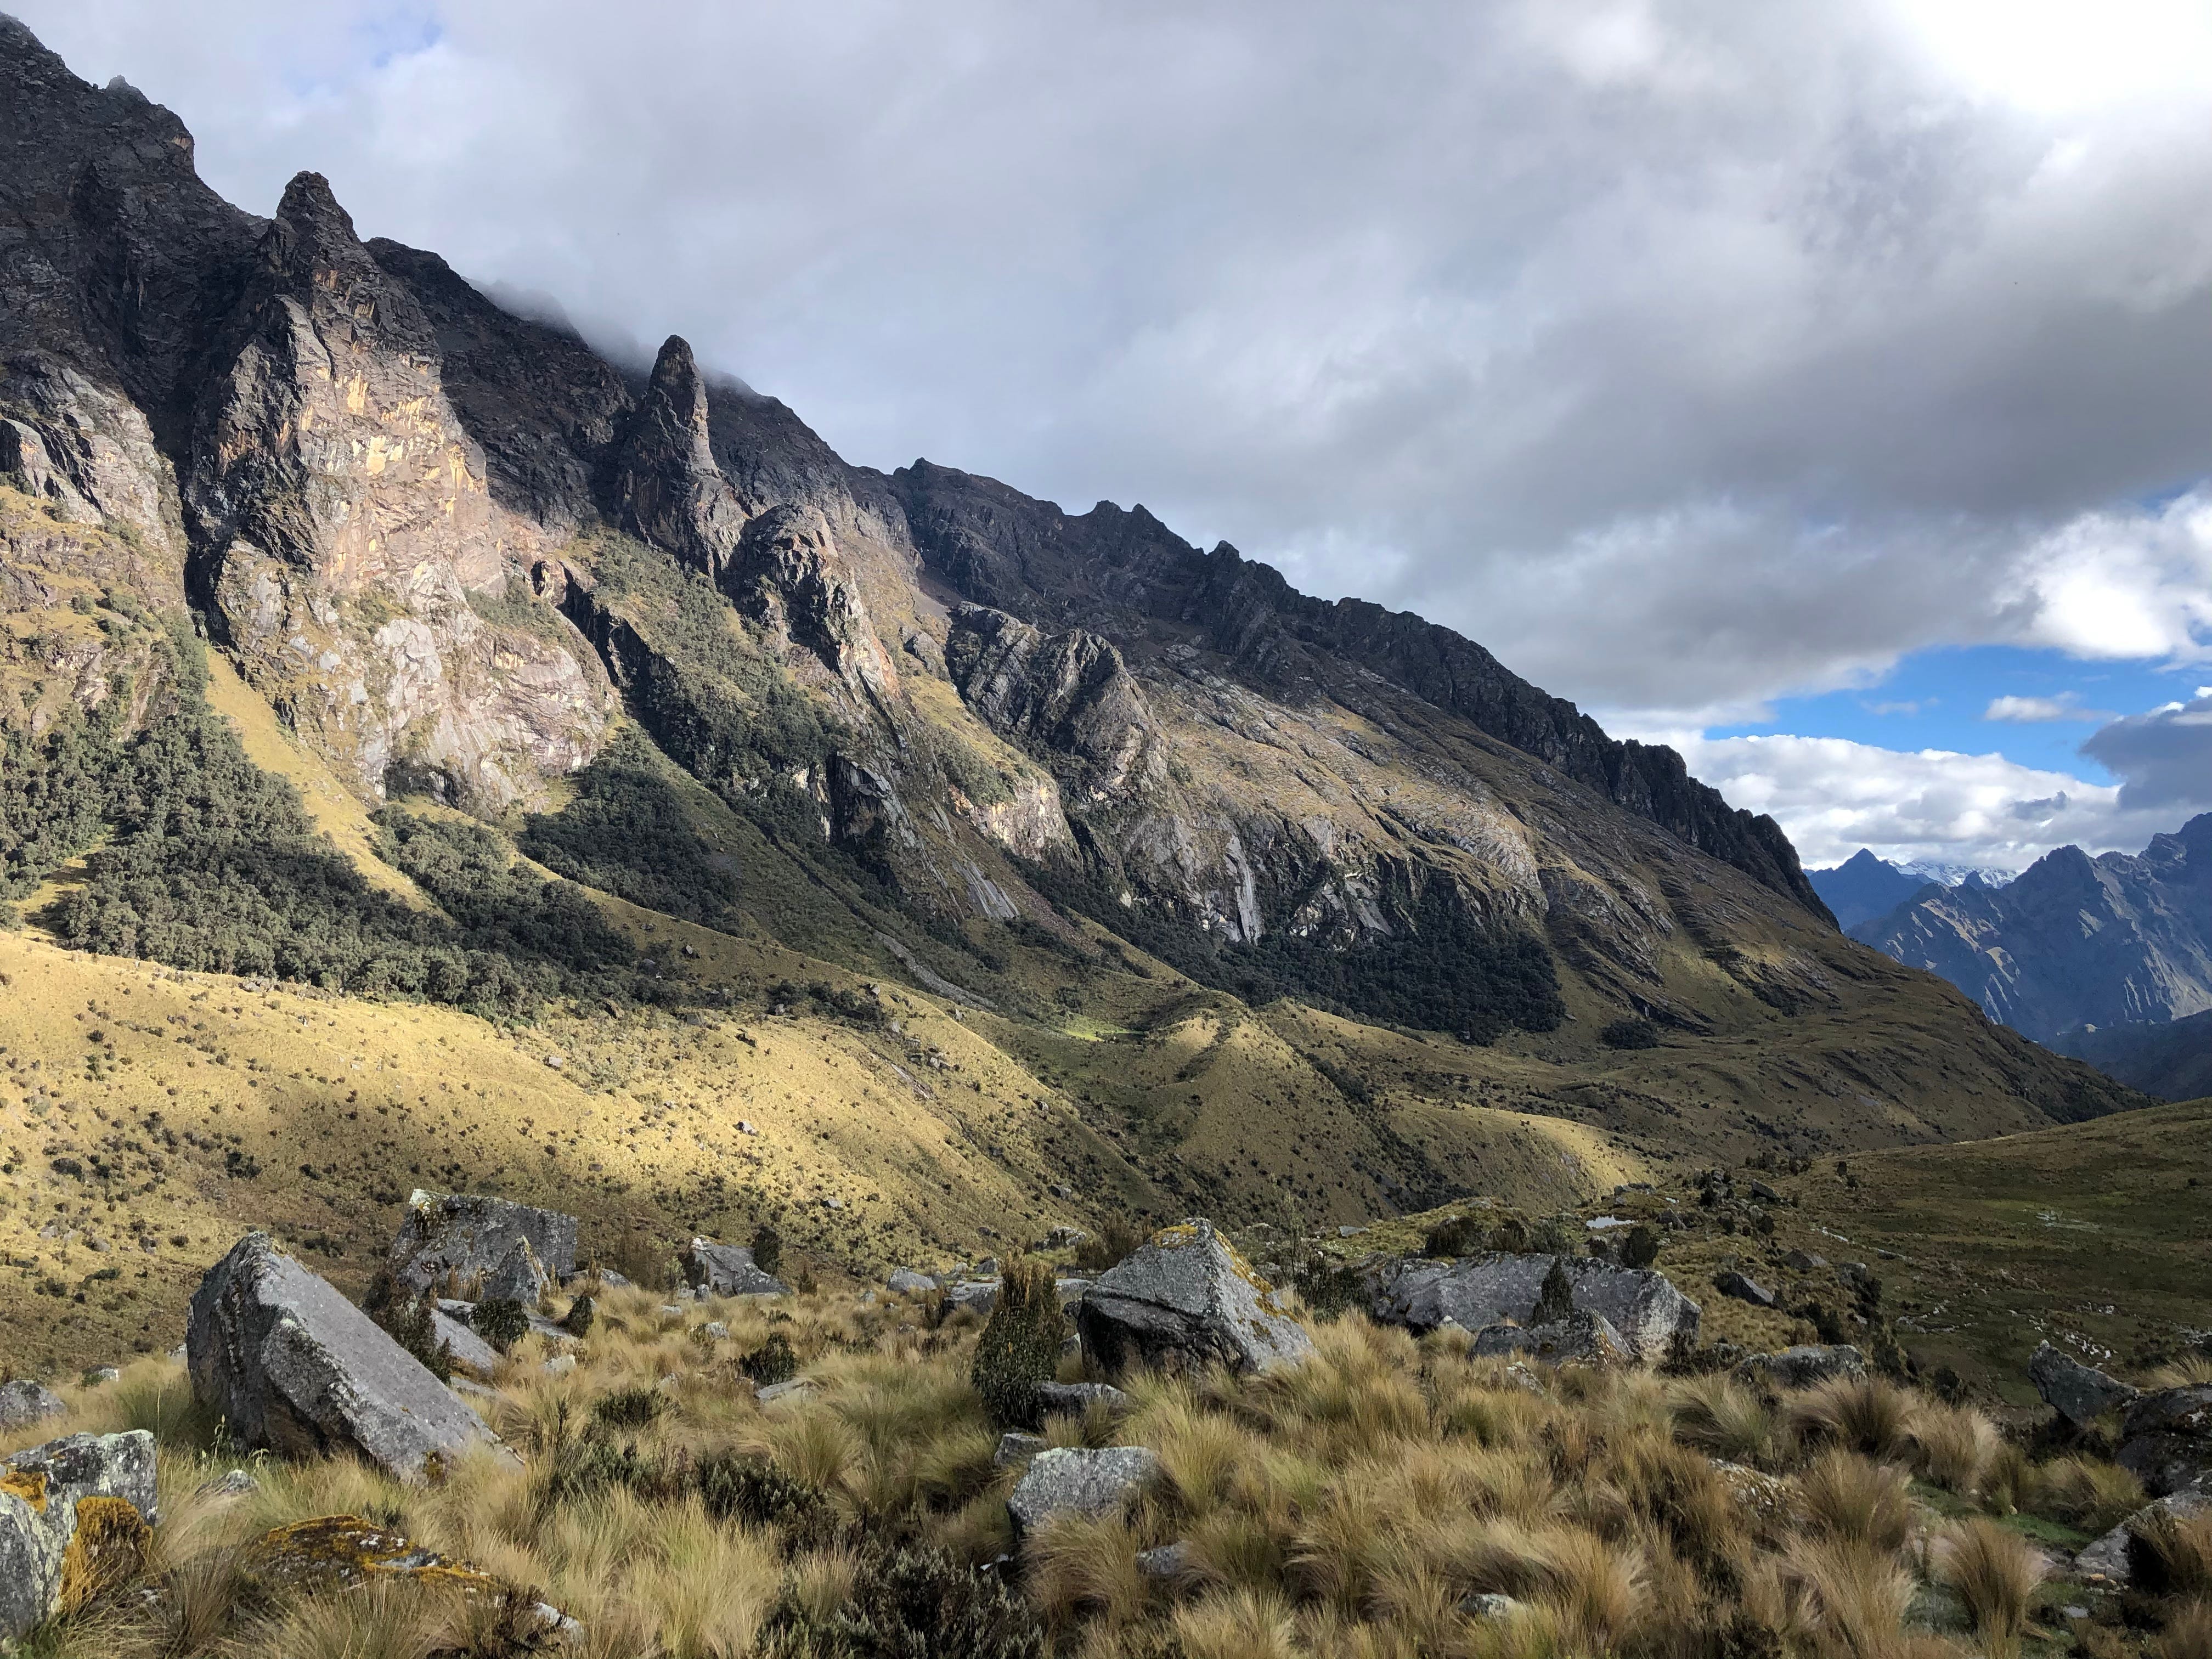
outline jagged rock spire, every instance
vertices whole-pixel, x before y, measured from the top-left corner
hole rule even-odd
[[[748,515],[744,501],[715,465],[709,441],[708,392],[690,344],[681,336],[671,335],[658,355],[645,396],[632,418],[617,471],[617,486],[626,529],[718,579],[736,549]]]

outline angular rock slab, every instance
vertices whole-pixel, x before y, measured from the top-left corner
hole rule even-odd
[[[1868,1373],[1863,1352],[1853,1345],[1799,1345],[1770,1354],[1755,1355],[1737,1367],[1737,1376],[1747,1382],[1781,1389],[1802,1389],[1839,1377],[1863,1377]]]
[[[2140,1391],[2095,1368],[2082,1364],[2046,1341],[2039,1344],[2028,1363],[2028,1376],[2045,1403],[2076,1426],[2086,1426],[2107,1412],[2133,1405]]]
[[[1715,1288],[1724,1295],[1765,1310],[1778,1307],[1778,1300],[1777,1294],[1741,1273],[1731,1270],[1716,1276]]]
[[[441,1308],[432,1311],[433,1339],[447,1345],[453,1365],[486,1381],[495,1376],[503,1357],[467,1323]]]
[[[526,1238],[518,1238],[482,1281],[480,1300],[508,1300],[522,1304],[526,1308],[534,1307],[541,1296],[552,1288],[555,1280]]]
[[[1572,1306],[1607,1319],[1637,1360],[1649,1364],[1663,1358],[1674,1341],[1694,1342],[1702,1314],[1662,1273],[1580,1258],[1493,1253],[1455,1260],[1407,1259],[1388,1265],[1374,1284],[1371,1310],[1374,1318],[1425,1334],[1450,1319],[1471,1332],[1508,1322],[1526,1324],[1533,1316],[1544,1282],[1555,1262],[1563,1264],[1571,1283]]]
[[[1476,1358],[1527,1357],[1548,1364],[1613,1365],[1629,1362],[1633,1356],[1620,1333],[1602,1315],[1579,1309],[1565,1320],[1527,1327],[1502,1323],[1486,1327],[1475,1334],[1469,1352]]]
[[[190,1304],[186,1346],[195,1399],[227,1421],[231,1434],[245,1443],[298,1457],[355,1453],[403,1481],[422,1481],[433,1461],[443,1462],[480,1445],[505,1449],[466,1404],[331,1285],[276,1250],[266,1234],[246,1235],[206,1275]]]
[[[5,1641],[124,1581],[143,1564],[150,1526],[157,1521],[155,1446],[151,1434],[138,1431],[109,1436],[75,1435],[15,1453],[0,1465],[0,1641]]]
[[[395,1279],[411,1294],[435,1288],[443,1295],[447,1278],[472,1301],[480,1296],[482,1283],[499,1267],[518,1243],[526,1243],[538,1262],[555,1279],[565,1279],[575,1270],[578,1227],[576,1218],[486,1195],[434,1194],[418,1189],[410,1196],[407,1214],[388,1252],[387,1265]]]
[[[2212,1385],[2198,1385],[2142,1393],[2131,1405],[2124,1421],[2124,1439],[2115,1460],[2137,1475],[2152,1496],[2161,1496],[2201,1484],[2212,1472]]]
[[[695,1237],[679,1255],[679,1264],[690,1286],[717,1296],[788,1295],[791,1290],[784,1282],[757,1267],[750,1247],[725,1245]]]
[[[10,1431],[66,1415],[69,1408],[60,1398],[34,1381],[19,1380],[0,1384],[0,1431]]]
[[[1176,1370],[1196,1370],[1218,1361],[1237,1372],[1262,1371],[1303,1361],[1314,1354],[1313,1342],[1303,1327],[1279,1305],[1272,1289],[1207,1220],[1195,1219],[1164,1230],[1094,1282],[1075,1306],[1082,1349],[1112,1373],[1140,1363]]]
[[[1006,1501],[1018,1536],[1027,1537],[1055,1514],[1074,1514],[1092,1518],[1115,1511],[1138,1495],[1160,1474],[1162,1466],[1157,1454],[1144,1447],[1118,1447],[1096,1449],[1061,1448],[1036,1452]]]
[[[2131,1580],[2130,1536],[2134,1530],[2153,1522],[2161,1513],[2177,1521],[2193,1519],[2212,1506],[2212,1499],[2198,1491],[2178,1492],[2136,1511],[2079,1553],[2075,1564],[2075,1573],[2083,1577],[2100,1575],[2118,1585],[2125,1585]]]

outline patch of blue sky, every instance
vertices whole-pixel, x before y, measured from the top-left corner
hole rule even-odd
[[[1971,754],[1998,753],[2019,764],[2069,774],[2092,783],[2108,784],[2117,781],[2079,752],[2081,744],[2107,720],[2189,699],[2212,680],[2212,665],[2171,667],[2157,662],[2081,660],[2054,650],[1986,646],[1933,648],[1906,656],[1877,686],[1774,700],[1766,720],[1709,728],[1708,736],[1719,738],[1778,732],[1838,738],[1887,749],[1911,751],[1935,749]]]
[[[279,70],[286,91],[295,100],[310,102],[334,96],[362,76],[381,72],[404,59],[433,49],[446,39],[446,28],[434,7],[416,4],[366,6],[349,19],[337,15],[303,22],[287,40],[287,60]]]

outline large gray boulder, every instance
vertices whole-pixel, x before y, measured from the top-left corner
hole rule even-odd
[[[150,1433],[136,1431],[108,1436],[78,1434],[15,1453],[0,1466],[0,1644],[19,1638],[32,1627],[124,1581],[143,1564],[150,1526],[157,1522],[155,1447]]]
[[[1139,1495],[1161,1473],[1160,1459],[1150,1449],[1140,1447],[1117,1447],[1097,1449],[1063,1448],[1036,1452],[1006,1501],[1018,1537],[1026,1538],[1054,1515],[1073,1514],[1092,1518],[1115,1511]]]
[[[388,1252],[387,1266],[398,1284],[411,1294],[430,1290],[473,1301],[483,1295],[483,1285],[520,1242],[526,1243],[538,1263],[556,1279],[564,1279],[575,1271],[578,1226],[576,1218],[486,1195],[434,1194],[418,1189],[410,1196],[406,1216]]]
[[[1207,1220],[1195,1219],[1164,1230],[1094,1282],[1075,1306],[1083,1351],[1111,1372],[1138,1364],[1193,1371],[1217,1361],[1238,1372],[1262,1371],[1310,1358],[1315,1348],[1304,1328],[1279,1304],[1273,1291]]]
[[[1789,1347],[1775,1353],[1755,1355],[1737,1366],[1737,1375],[1741,1380],[1777,1389],[1802,1389],[1838,1378],[1863,1378],[1868,1372],[1863,1352],[1854,1345],[1802,1345]]]
[[[789,1285],[757,1266],[750,1247],[726,1245],[696,1237],[679,1254],[679,1265],[691,1288],[717,1296],[789,1295]]]
[[[526,1238],[518,1238],[482,1281],[480,1301],[508,1300],[532,1307],[553,1285],[553,1278]]]
[[[2212,1384],[2155,1390],[2138,1395],[2124,1419],[2123,1441],[2115,1460],[2137,1475],[2152,1496],[2160,1496],[2202,1483],[2212,1472]]]
[[[354,1453],[402,1480],[422,1481],[440,1464],[479,1445],[504,1449],[473,1412],[393,1339],[324,1280],[276,1249],[267,1235],[245,1237],[205,1276],[190,1304],[186,1348],[193,1395],[241,1442],[297,1457]]]
[[[1701,1311],[1662,1273],[1583,1258],[1494,1253],[1454,1260],[1407,1258],[1389,1263],[1371,1279],[1373,1317],[1425,1334],[1451,1320],[1471,1332],[1509,1322],[1526,1325],[1534,1314],[1544,1281],[1555,1263],[1563,1264],[1570,1282],[1573,1308],[1601,1316],[1613,1326],[1633,1358],[1645,1364],[1662,1359],[1674,1342],[1694,1343]]]
[[[2028,1375],[2043,1401],[2075,1426],[2086,1426],[2109,1411],[2129,1407],[2138,1398],[2138,1389],[2094,1368],[2084,1365],[2046,1341],[2039,1345],[2028,1364]]]
[[[64,1401],[40,1384],[26,1379],[0,1383],[0,1431],[12,1431],[66,1415],[68,1408]]]
[[[1619,1332],[1604,1316],[1580,1308],[1563,1320],[1534,1326],[1502,1323],[1490,1325],[1475,1334],[1470,1351],[1475,1358],[1528,1358],[1549,1364],[1614,1365],[1631,1362],[1632,1355]]]
[[[469,1324],[441,1307],[432,1310],[433,1340],[446,1344],[453,1365],[488,1382],[496,1375],[503,1357]],[[455,1303],[456,1308],[467,1305]]]

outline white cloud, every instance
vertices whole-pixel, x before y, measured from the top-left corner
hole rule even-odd
[[[1944,750],[1898,751],[1838,738],[1765,735],[1717,739],[1692,736],[1682,744],[1692,769],[1741,808],[1771,813],[1789,833],[1808,866],[1832,866],[1864,846],[1895,862],[1929,860],[2017,872],[2054,847],[2073,842],[2093,852],[2140,849],[2152,834],[2173,828],[2172,813],[2123,811],[2120,788],[2018,764],[1998,754],[1969,755]]]
[[[2008,695],[1991,699],[1982,716],[1984,720],[2013,723],[2043,723],[2074,720],[2091,721],[2112,719],[2110,712],[2085,709],[2080,704],[2077,695],[2069,691],[2054,697]]]
[[[2130,810],[2199,811],[2212,807],[2212,688],[2199,688],[2194,702],[2169,703],[2143,714],[2115,720],[2094,734],[2083,745],[2083,752],[2124,780],[2120,803]]]

